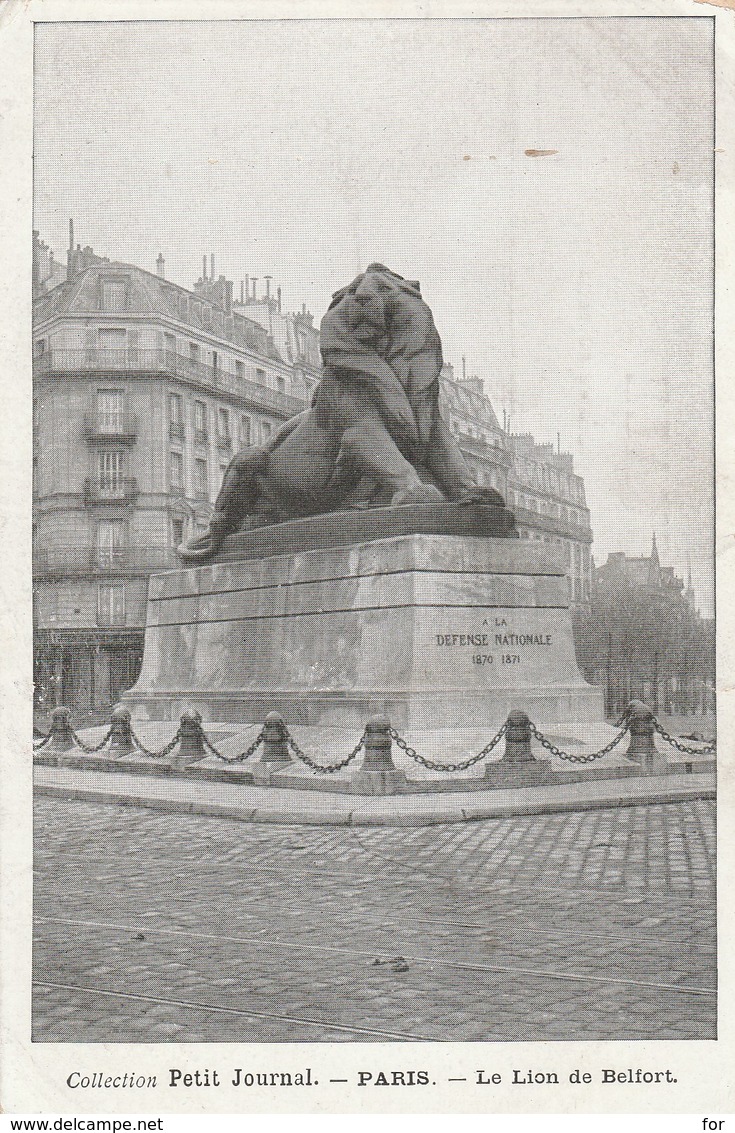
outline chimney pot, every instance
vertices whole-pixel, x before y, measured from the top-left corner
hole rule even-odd
[[[202,280],[205,281],[207,280],[207,258],[205,254],[203,257],[203,265]]]
[[[161,278],[164,278],[164,273],[165,261],[163,256],[160,251],[156,261],[157,273]]]

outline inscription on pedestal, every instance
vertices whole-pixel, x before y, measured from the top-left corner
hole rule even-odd
[[[540,651],[553,645],[554,641],[553,634],[526,630],[517,625],[509,625],[506,618],[499,617],[492,619],[483,619],[480,630],[472,632],[440,633],[434,635],[434,647],[441,649],[449,648],[462,652],[466,651],[471,663],[478,665],[522,665],[531,658],[536,660]]]

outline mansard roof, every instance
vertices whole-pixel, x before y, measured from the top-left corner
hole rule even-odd
[[[157,316],[184,322],[205,333],[225,336],[224,331],[224,320],[231,319],[234,327],[240,330],[246,345],[266,357],[280,361],[280,356],[264,328],[257,322],[238,312],[227,313],[222,307],[179,285],[131,264],[106,260],[93,263],[34,301],[34,323],[38,325],[55,316],[74,315],[87,315],[91,312],[120,316]],[[124,277],[127,283],[126,304],[124,311],[105,312],[101,306],[101,279]],[[223,324],[218,330],[211,319],[205,323],[204,308],[217,313]],[[186,302],[186,313],[182,315],[181,306],[182,297]]]

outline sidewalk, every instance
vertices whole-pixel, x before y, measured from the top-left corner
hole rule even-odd
[[[35,766],[34,787],[37,794],[187,814],[216,816],[244,821],[289,824],[361,826],[417,826],[480,819],[598,809],[656,803],[675,803],[697,798],[715,798],[716,778],[715,773],[673,774],[517,788],[377,796],[316,792],[174,777],[158,777],[84,769]]]

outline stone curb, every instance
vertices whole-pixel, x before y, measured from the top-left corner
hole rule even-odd
[[[161,812],[202,815],[240,821],[295,825],[376,826],[411,827],[526,815],[539,815],[627,806],[677,803],[695,798],[712,799],[716,797],[714,777],[697,776],[700,782],[682,785],[651,777],[649,790],[621,797],[604,794],[586,798],[561,797],[531,798],[526,793],[534,788],[515,789],[513,798],[502,800],[473,800],[460,806],[452,796],[442,796],[442,804],[429,809],[410,805],[412,796],[396,795],[385,798],[386,808],[360,806],[360,796],[351,796],[351,808],[313,809],[298,806],[304,797],[295,791],[291,806],[273,800],[273,805],[238,805],[236,801],[220,803],[135,792],[117,792],[48,782],[34,784],[34,792],[40,796],[150,809]]]

